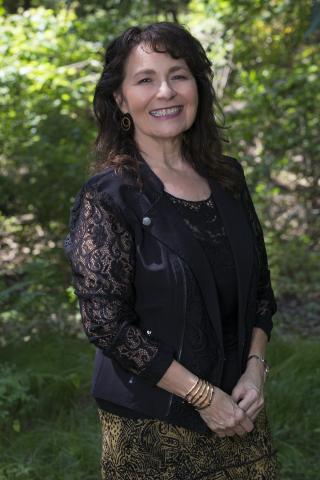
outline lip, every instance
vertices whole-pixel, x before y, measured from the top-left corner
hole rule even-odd
[[[155,109],[153,109],[150,111],[149,112],[151,115],[151,112],[155,112],[160,110],[164,110],[174,108],[183,108],[183,105],[172,105],[174,106],[163,107]]]
[[[167,107],[164,109],[151,110],[149,113],[149,114],[156,122],[163,121],[161,122],[169,121],[172,119],[174,119],[180,116],[182,111],[184,107],[182,106],[177,106],[173,107]],[[164,110],[171,109],[176,107],[177,111],[173,113],[168,113],[164,115],[156,115],[155,112],[159,110]]]

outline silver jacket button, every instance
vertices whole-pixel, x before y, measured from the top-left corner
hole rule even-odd
[[[151,336],[152,332],[151,330],[147,330],[146,332],[149,336],[150,334]]]
[[[149,217],[143,217],[142,221],[143,225],[148,226],[151,224],[151,218]]]

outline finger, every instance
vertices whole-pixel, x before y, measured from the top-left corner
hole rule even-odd
[[[247,412],[250,407],[256,402],[259,395],[257,391],[255,390],[249,390],[246,394],[241,400],[238,404],[238,406],[242,409]]]
[[[246,434],[247,433],[245,429],[240,425],[237,425],[234,429],[235,433],[239,436],[242,436]]]
[[[247,433],[247,432],[243,426],[242,427],[242,422],[244,422],[248,417],[246,412],[240,408],[236,408],[235,411],[235,425],[233,428],[236,434],[241,436]]]
[[[264,406],[264,400],[263,396],[260,396],[247,410],[247,414],[251,417],[254,415],[258,414],[263,408]]]
[[[246,414],[245,418],[242,420],[240,424],[242,427],[246,432],[249,432],[253,430],[254,426],[252,421],[247,414]]]
[[[248,410],[252,407],[255,402],[255,401],[249,398],[245,398],[242,400],[237,404],[239,408],[241,408],[243,411],[248,412]]]
[[[250,418],[253,422],[254,421],[263,408],[263,404],[262,406],[258,406],[255,404],[248,409],[247,414]]]
[[[235,435],[235,431],[229,428],[225,428],[223,429],[219,429],[214,432],[217,433],[220,438],[230,437]]]

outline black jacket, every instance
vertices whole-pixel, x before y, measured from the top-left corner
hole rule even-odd
[[[130,174],[118,175],[110,168],[88,180],[77,196],[70,218],[70,232],[65,242],[65,249],[71,263],[75,287],[79,300],[84,327],[90,341],[97,346],[94,368],[92,392],[94,396],[157,418],[165,417],[170,411],[172,395],[156,385],[174,358],[179,361],[184,347],[184,335],[187,283],[191,276],[186,274],[190,269],[216,333],[216,363],[212,379],[217,386],[221,381],[224,357],[222,331],[218,299],[213,275],[202,247],[164,193],[164,184],[143,160],[139,166],[143,183],[142,192],[137,189]],[[239,362],[235,366],[240,374],[244,371],[253,327],[258,326],[266,332],[269,338],[272,327],[272,316],[276,311],[276,305],[270,281],[270,274],[261,226],[255,212],[240,164],[229,156],[230,161],[242,172],[244,183],[243,190],[238,200],[211,177],[207,177],[233,251],[238,280],[238,324]],[[124,253],[130,255],[131,263],[124,262]],[[135,241],[130,244],[129,237]]]

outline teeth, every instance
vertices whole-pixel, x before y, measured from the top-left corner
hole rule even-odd
[[[154,111],[151,111],[150,114],[157,117],[169,115],[176,113],[181,110],[182,107],[175,107],[171,108]]]

